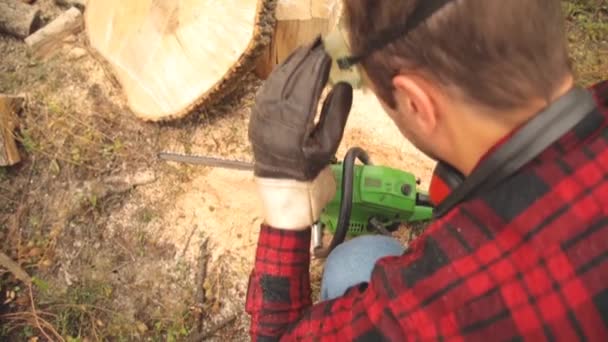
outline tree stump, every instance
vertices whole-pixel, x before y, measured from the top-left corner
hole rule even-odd
[[[0,94],[0,166],[10,166],[19,163],[21,160],[14,137],[14,130],[18,127],[17,120],[17,115],[23,104],[25,98],[18,96],[10,96]]]
[[[274,68],[274,67],[282,62],[298,47],[311,41],[319,35],[323,36],[334,30],[339,20],[342,8],[340,0],[319,0],[305,1],[279,0],[277,5],[276,14],[277,21],[271,42],[266,48],[263,54],[257,62],[255,71],[257,76],[265,79]]]
[[[37,7],[26,4],[18,0],[0,0],[0,31],[20,39],[24,39],[42,26],[41,12]]]

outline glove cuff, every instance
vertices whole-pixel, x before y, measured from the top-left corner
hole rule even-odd
[[[305,182],[289,179],[280,179],[257,177],[255,179],[264,211],[265,223],[273,228],[289,230],[305,230],[311,227],[320,217],[322,211],[325,207],[333,198],[336,192],[336,183],[332,170],[328,167],[321,171],[317,177],[311,181]]]

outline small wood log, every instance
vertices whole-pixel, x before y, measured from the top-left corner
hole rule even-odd
[[[21,39],[26,38],[42,26],[41,12],[37,7],[26,4],[18,0],[0,0],[0,32],[8,34]]]
[[[24,102],[24,98],[19,96],[10,96],[0,94],[0,166],[10,166],[19,163],[21,160],[13,134],[15,129],[18,127],[17,114],[21,108]]]
[[[63,39],[77,32],[83,28],[83,16],[79,9],[72,7],[47,25],[25,39],[26,44],[39,56],[45,56],[57,48],[61,48]]]
[[[281,63],[299,46],[309,43],[319,35],[325,35],[334,29],[337,24],[340,14],[341,9],[339,0],[319,0],[305,1],[279,0],[277,5],[276,14],[277,21],[271,42],[257,61],[255,72],[258,77],[264,79],[268,76],[275,66]]]

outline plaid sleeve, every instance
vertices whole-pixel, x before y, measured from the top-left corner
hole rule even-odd
[[[389,297],[385,290],[393,285],[379,286],[385,276],[384,270],[378,270],[370,283],[351,288],[343,297],[312,305],[309,274],[310,254],[310,230],[297,232],[281,230],[262,225],[256,256],[255,266],[250,278],[246,308],[251,317],[250,335],[253,341],[304,340],[359,340],[365,341],[396,340],[404,340],[403,330],[399,327],[397,319],[388,309]]]
[[[282,335],[287,327],[298,320],[302,314],[312,303],[309,273],[310,259],[310,247],[311,231],[290,231],[278,229],[267,226],[262,226],[258,243],[254,269],[250,276],[246,307],[247,312],[251,315],[251,335],[254,340],[267,340]]]

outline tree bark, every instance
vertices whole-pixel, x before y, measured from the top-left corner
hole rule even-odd
[[[0,32],[6,33],[18,38],[23,39],[30,35],[42,26],[41,12],[37,7],[26,4],[18,0],[0,0]]]
[[[16,96],[9,96],[0,94],[0,166],[10,166],[19,163],[21,160],[14,137],[14,131],[17,127],[17,113],[20,109],[24,101],[24,98]]]

